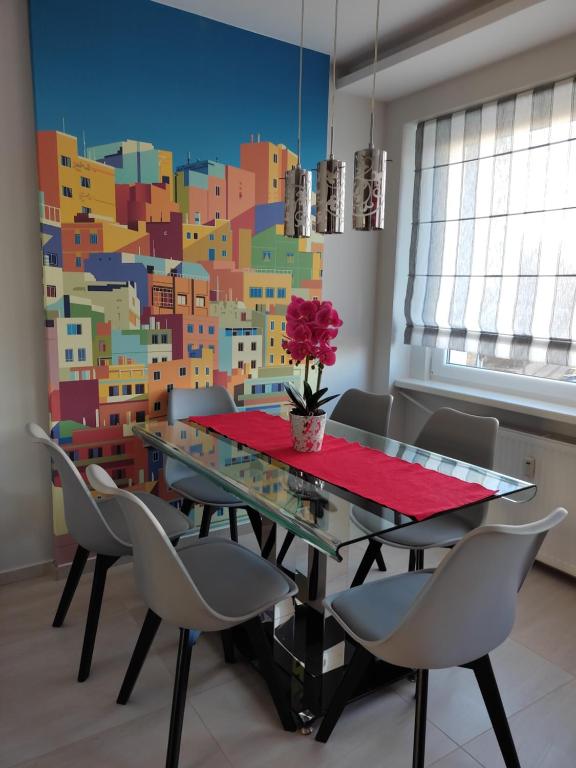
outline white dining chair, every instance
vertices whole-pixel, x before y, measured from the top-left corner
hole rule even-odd
[[[64,450],[36,423],[28,423],[25,430],[34,442],[41,445],[47,450],[59,476],[64,500],[64,514],[67,527],[77,546],[75,554],[53,622],[53,627],[61,627],[65,619],[90,553],[94,553],[96,557],[92,586],[78,676],[79,683],[85,681],[89,677],[108,569],[121,557],[133,554],[127,526],[115,498],[97,502],[88,489],[79,471]],[[190,533],[192,526],[187,517],[165,501],[149,493],[137,492],[137,496],[146,504],[170,540],[175,544],[183,534]]]
[[[417,671],[416,707],[414,737],[413,768],[424,768],[428,677],[428,671],[459,666],[471,669],[475,675],[507,768],[521,768],[488,654],[508,639],[514,623],[518,593],[548,531],[561,523],[567,515],[566,509],[558,508],[544,519],[525,525],[488,525],[476,528],[465,536],[446,557],[435,571],[422,570],[382,579],[331,596],[323,602],[327,610],[344,629],[355,645],[356,650],[317,734],[317,741],[327,741],[348,700],[353,696],[358,684],[375,658],[397,666]]]
[[[279,569],[265,559],[237,543],[220,537],[198,539],[196,544],[178,552],[174,549],[164,531],[143,501],[126,490],[119,489],[103,468],[92,464],[87,471],[89,481],[95,490],[118,501],[126,520],[133,546],[134,568],[138,588],[149,610],[161,619],[179,628],[179,641],[166,762],[167,768],[176,768],[178,763],[192,649],[200,632],[225,632],[240,626],[247,633],[284,729],[292,731],[297,727],[290,711],[288,697],[282,686],[273,660],[271,647],[260,618],[261,614],[297,593],[297,585]]]

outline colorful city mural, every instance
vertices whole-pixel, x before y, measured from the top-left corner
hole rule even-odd
[[[30,0],[31,32],[36,106],[38,172],[51,431],[82,472],[90,462],[102,463],[121,486],[151,490],[171,499],[163,479],[161,457],[132,435],[133,424],[166,415],[168,394],[172,388],[203,388],[215,384],[227,387],[240,408],[276,408],[284,400],[282,384],[296,375],[282,346],[286,306],[293,295],[322,298],[323,240],[318,236],[297,241],[283,236],[284,173],[294,165],[297,48],[145,0],[50,0]],[[312,165],[325,154],[328,60],[324,55],[305,51],[305,164]],[[63,520],[61,492],[55,477],[54,498],[55,560],[68,562],[74,549]]]

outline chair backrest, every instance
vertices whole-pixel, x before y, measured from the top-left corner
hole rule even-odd
[[[458,460],[489,469],[493,468],[499,422],[496,418],[471,415],[451,408],[440,408],[430,416],[415,441],[415,446]],[[488,511],[488,502],[457,513],[461,518],[465,518],[475,525],[480,525],[484,520]]]
[[[68,531],[79,545],[92,552],[104,554],[111,554],[126,547],[130,548],[130,543],[122,541],[111,529],[102,515],[79,471],[64,450],[48,436],[40,426],[34,423],[27,423],[26,430],[33,441],[44,446],[47,450],[60,477],[64,501],[64,514]]]
[[[237,408],[231,396],[225,388],[218,386],[199,389],[174,389],[170,391],[168,401],[168,420],[171,424],[180,419],[185,419],[191,416],[201,416],[222,413],[235,412]],[[165,479],[169,486],[183,478],[195,474],[192,470],[177,460],[166,456],[164,465]]]
[[[220,615],[211,609],[203,599],[162,527],[144,503],[132,493],[118,488],[114,481],[102,467],[92,463],[87,469],[87,477],[93,488],[101,494],[116,497],[125,516],[132,543],[135,575],[139,590],[146,604],[161,618],[179,627],[208,631],[220,630],[236,622]],[[224,575],[215,573],[214,579]]]
[[[507,638],[514,624],[517,594],[548,531],[560,523],[567,515],[566,509],[558,508],[544,519],[525,525],[490,525],[477,528],[467,535],[442,562],[416,599],[402,622],[390,636],[371,650],[392,663],[413,668],[433,669],[450,667],[469,663],[489,653]]]
[[[379,435],[386,436],[388,431],[393,396],[388,394],[380,395],[353,388],[343,393],[331,414],[330,419]]]

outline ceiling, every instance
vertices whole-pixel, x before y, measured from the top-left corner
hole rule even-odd
[[[576,32],[576,0],[400,0],[381,0],[381,11],[376,89],[377,99],[388,100],[410,93],[554,39]],[[300,31],[300,3],[295,0],[155,0],[165,4],[254,32],[297,44]],[[376,0],[339,0],[338,65],[338,88],[367,96],[371,88],[371,66]],[[332,51],[334,0],[307,0],[305,16],[305,47],[327,53]]]

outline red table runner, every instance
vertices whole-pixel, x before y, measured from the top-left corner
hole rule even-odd
[[[472,483],[387,455],[380,451],[328,435],[324,437],[322,451],[315,453],[301,453],[293,450],[290,424],[286,419],[260,411],[250,411],[206,416],[191,417],[189,421],[203,426],[302,471],[419,521],[429,518],[435,514],[486,500],[493,496],[494,492],[476,483]]]

